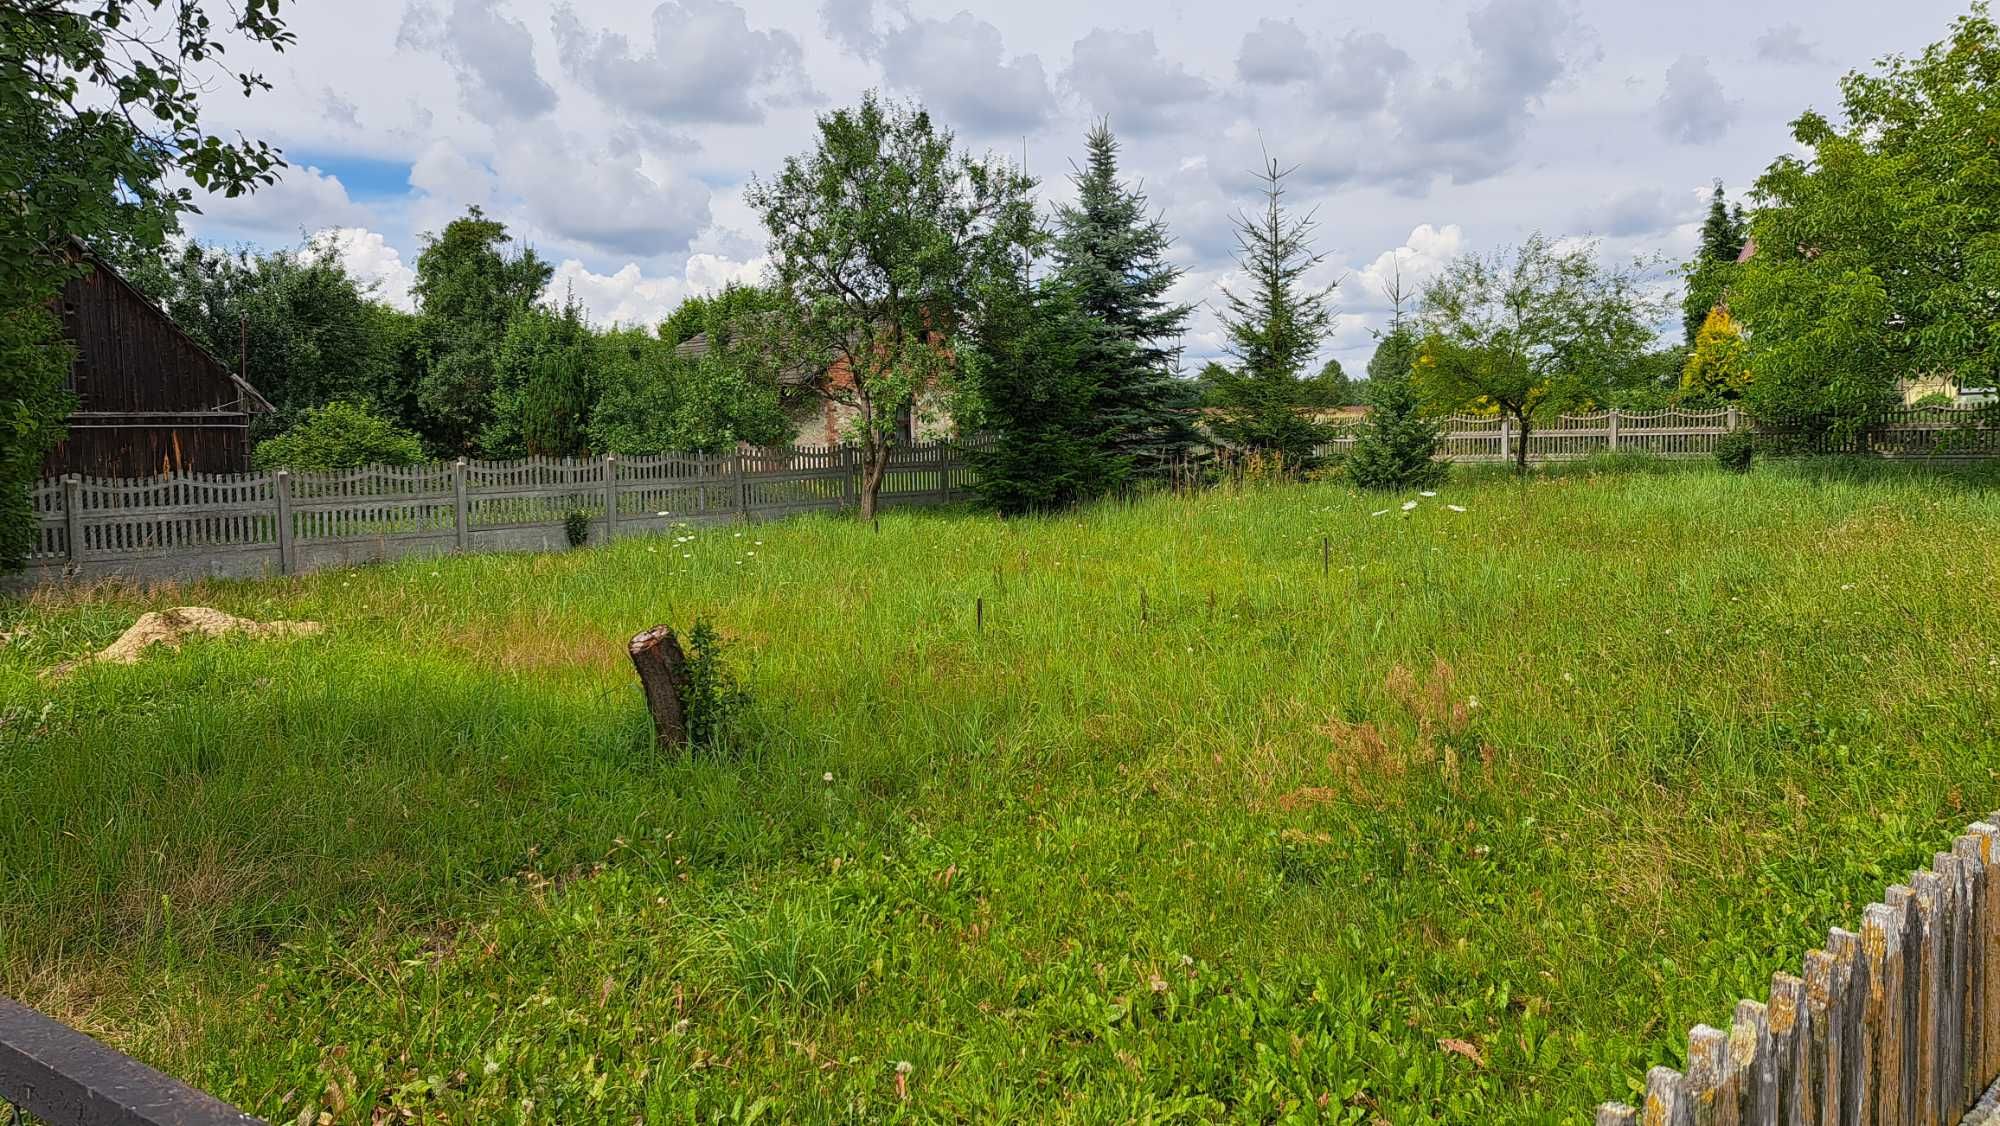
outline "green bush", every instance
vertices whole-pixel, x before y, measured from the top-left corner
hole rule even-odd
[[[571,509],[565,514],[563,523],[566,539],[570,547],[575,548],[583,546],[588,541],[589,527],[594,515],[589,509]]]
[[[1724,435],[1718,440],[1714,453],[1717,463],[1726,470],[1736,473],[1747,473],[1751,468],[1755,450],[1755,440],[1752,432],[1746,429],[1732,431]]]
[[[329,471],[373,465],[404,466],[418,464],[425,459],[420,439],[373,412],[366,404],[339,400],[305,411],[303,420],[283,433],[259,443],[253,453],[253,465],[260,470],[282,468],[298,471]]]

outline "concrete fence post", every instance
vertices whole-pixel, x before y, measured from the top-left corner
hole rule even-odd
[[[608,544],[615,539],[617,519],[617,462],[616,455],[607,453],[603,458],[605,521],[605,540]]]
[[[453,469],[456,543],[458,551],[462,553],[469,551],[470,545],[468,482],[468,463],[466,458],[460,457],[454,462]]]
[[[71,473],[63,477],[63,496],[69,567],[73,572],[80,567],[85,551],[83,533],[82,480],[79,474]]]
[[[748,514],[748,490],[744,467],[744,456],[740,447],[732,457],[732,471],[735,499],[735,507],[739,516],[747,521]]]
[[[281,574],[289,575],[297,573],[295,530],[293,524],[292,493],[292,477],[289,470],[280,468],[276,472],[274,478],[274,489],[276,508],[276,534]]]
[[[1500,458],[1502,462],[1510,461],[1512,457],[1512,426],[1511,419],[1503,417],[1500,422],[1499,438]]]
[[[1741,421],[1740,413],[1737,407],[1733,405],[1727,409],[1726,424],[1727,430],[1732,432],[1738,429]]]
[[[1608,447],[1611,452],[1615,452],[1619,449],[1620,426],[1620,414],[1617,408],[1613,408],[1608,411],[1607,420],[1607,427]]]

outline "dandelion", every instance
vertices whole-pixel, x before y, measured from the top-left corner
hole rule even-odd
[[[1457,513],[1464,513],[1468,510],[1463,506],[1453,504],[1446,506],[1448,510]]]
[[[1405,502],[1402,506],[1402,511],[1407,512],[1414,510],[1418,507],[1418,501],[1412,500]]]

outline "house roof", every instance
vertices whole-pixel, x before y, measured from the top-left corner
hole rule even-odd
[[[809,386],[818,382],[826,374],[826,367],[812,368],[802,366],[795,366],[780,374],[779,383],[786,386],[797,387]],[[707,355],[713,347],[707,333],[697,333],[674,347],[674,356],[684,359],[699,359]]]
[[[1754,238],[1746,237],[1745,243],[1736,260],[1738,264],[1748,262],[1757,254],[1757,246]]]

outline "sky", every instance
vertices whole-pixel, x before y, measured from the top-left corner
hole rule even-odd
[[[872,89],[923,102],[966,148],[1025,161],[1049,207],[1066,199],[1089,124],[1106,117],[1122,143],[1122,166],[1176,235],[1172,259],[1185,273],[1174,296],[1197,307],[1185,343],[1190,367],[1224,351],[1216,313],[1234,272],[1232,216],[1256,204],[1264,153],[1291,168],[1286,204],[1314,214],[1319,283],[1336,284],[1337,323],[1324,354],[1359,375],[1388,316],[1383,285],[1397,274],[1413,289],[1454,254],[1500,250],[1539,230],[1553,237],[1594,237],[1607,261],[1690,252],[1715,179],[1740,194],[1790,143],[1789,122],[1808,106],[1836,113],[1840,75],[1941,38],[1965,1],[1906,0],[1892,7],[1858,0],[1685,0],[1672,4],[1563,0],[1414,0],[1370,4],[1189,0],[666,0],[657,4],[587,0],[296,0],[282,10],[298,42],[281,54],[237,48],[230,63],[260,69],[276,88],[248,99],[220,86],[206,104],[205,125],[278,145],[290,165],[280,184],[236,201],[209,197],[187,227],[203,241],[277,249],[328,237],[384,300],[404,306],[421,240],[476,203],[557,266],[554,292],[573,291],[598,323],[657,324],[683,297],[763,275],[764,235],[743,191],[812,145],[815,117]]]

